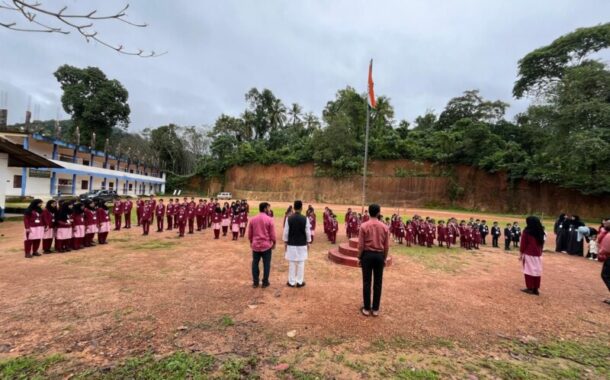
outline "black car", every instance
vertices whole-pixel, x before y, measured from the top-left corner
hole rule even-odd
[[[79,198],[82,201],[89,199],[96,200],[100,199],[106,202],[111,202],[120,197],[118,195],[115,190],[95,190],[80,195]]]

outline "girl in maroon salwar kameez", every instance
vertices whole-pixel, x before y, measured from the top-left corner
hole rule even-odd
[[[520,260],[522,263],[526,286],[522,291],[528,294],[539,295],[539,291],[542,271],[542,253],[544,241],[544,229],[539,219],[535,216],[531,216],[526,219],[527,226],[521,235],[520,254]]]

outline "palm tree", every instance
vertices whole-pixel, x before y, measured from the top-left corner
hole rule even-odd
[[[297,124],[301,122],[301,117],[302,107],[297,103],[293,103],[288,113],[291,119],[291,123],[293,127]]]
[[[272,130],[277,129],[282,127],[286,121],[286,109],[281,100],[276,98],[274,99],[269,108],[269,124]]]
[[[304,122],[308,130],[317,129],[320,127],[320,122],[318,118],[311,112],[308,113],[304,115]]]

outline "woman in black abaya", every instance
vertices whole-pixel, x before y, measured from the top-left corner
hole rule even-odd
[[[570,255],[576,255],[583,256],[584,240],[578,241],[578,233],[577,231],[578,227],[585,226],[578,216],[573,216],[570,224],[568,228],[568,237],[567,241],[566,250]]]
[[[566,236],[566,230],[562,227],[566,219],[566,215],[562,213],[558,218],[555,223],[554,228],[554,232],[556,235],[556,247],[555,251],[560,252],[565,251],[566,241],[567,241]]]

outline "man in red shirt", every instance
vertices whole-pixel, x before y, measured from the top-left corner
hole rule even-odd
[[[248,226],[248,237],[252,251],[252,267],[253,287],[256,288],[259,286],[259,278],[260,276],[259,263],[262,258],[263,261],[263,274],[262,287],[265,288],[270,285],[269,280],[270,268],[272,255],[272,251],[275,247],[276,241],[275,229],[273,219],[267,215],[270,205],[266,201],[259,204],[259,215],[255,216],[250,222]]]
[[[358,249],[359,253],[358,257],[360,266],[362,267],[363,279],[363,296],[364,302],[361,311],[363,315],[368,316],[372,313],[373,316],[378,316],[382,289],[382,284],[383,272],[388,254],[390,237],[388,227],[377,218],[380,212],[380,206],[372,203],[369,207],[370,220],[362,224],[359,237]],[[371,310],[371,282],[373,275],[373,301]]]

